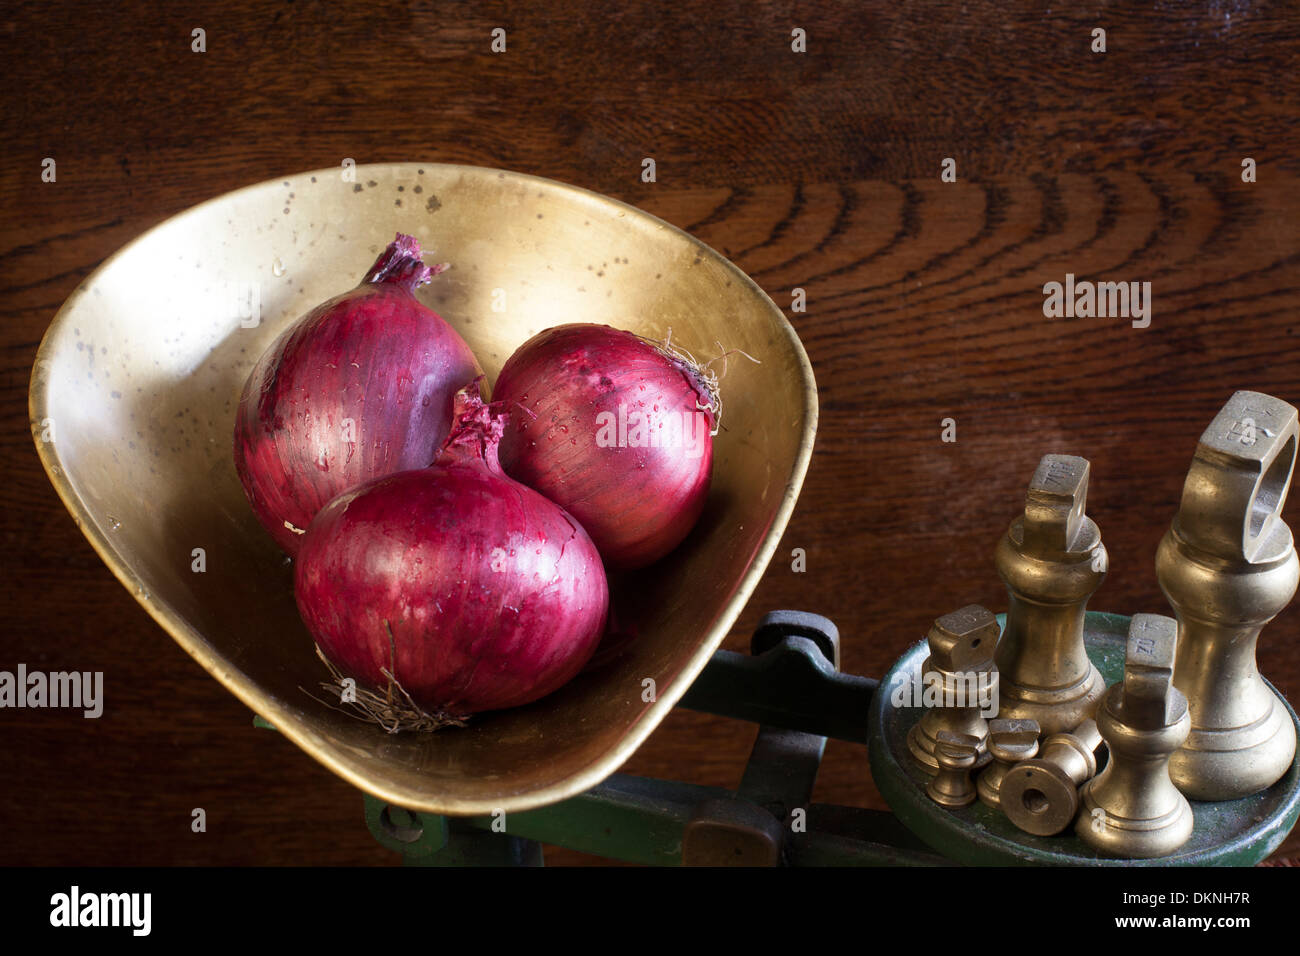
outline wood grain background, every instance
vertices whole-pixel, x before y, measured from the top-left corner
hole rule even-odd
[[[841,627],[846,669],[876,676],[940,614],[971,602],[1006,606],[990,557],[1042,453],[1081,454],[1093,462],[1090,504],[1113,560],[1094,609],[1166,612],[1153,575],[1154,549],[1169,523],[1198,434],[1233,390],[1252,387],[1299,403],[1300,127],[1296,125],[1300,18],[1283,4],[1226,2],[1138,11],[1117,4],[1039,5],[824,2],[805,6],[693,0],[626,11],[607,4],[410,3],[389,6],[233,1],[221,7],[137,3],[29,4],[0,13],[0,60],[6,64],[0,265],[0,668],[104,670],[110,706],[97,722],[59,711],[0,711],[0,864],[393,864],[364,828],[360,795],[277,736],[251,727],[251,714],[174,645],[103,566],[56,499],[33,450],[25,400],[36,345],[62,301],[103,258],[167,216],[239,186],[343,161],[446,161],[510,168],[585,186],[640,205],[726,253],[786,309],[796,286],[807,290],[808,312],[790,315],[818,375],[822,423],[805,489],[778,556],[806,548],[806,574],[777,559],[727,645],[740,650],[763,611],[785,606],[826,613]],[[734,787],[754,737],[754,727],[678,711],[624,768],[629,772]],[[1152,326],[1137,330],[1121,319],[1044,319],[1042,286],[1067,274],[1153,284]],[[821,801],[881,807],[861,747],[831,742],[815,796]],[[1292,608],[1265,632],[1260,667],[1292,700],[1300,700],[1300,610]],[[207,809],[208,833],[190,833],[191,808]],[[940,419],[956,418],[958,442],[940,442]],[[492,28],[507,29],[507,53],[489,52]],[[807,30],[808,53],[790,51],[791,28]],[[1107,53],[1090,52],[1093,27],[1107,29]],[[40,181],[42,158],[57,159],[57,183]],[[640,182],[642,158],[656,159],[658,182]],[[206,29],[207,53],[190,52],[192,28]],[[1258,182],[1241,182],[1242,158],[1258,161]],[[939,181],[943,158],[956,159],[958,182]],[[593,862],[557,850],[550,863]]]

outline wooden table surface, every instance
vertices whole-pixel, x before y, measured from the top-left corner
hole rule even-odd
[[[1152,570],[1199,433],[1234,389],[1252,388],[1300,403],[1300,125],[1296,125],[1300,19],[1277,4],[1162,5],[1142,11],[1035,5],[825,2],[806,9],[716,0],[623,10],[616,4],[411,3],[391,6],[232,2],[216,7],[140,3],[28,4],[0,13],[0,61],[6,63],[0,296],[0,668],[103,670],[113,698],[97,722],[62,711],[0,711],[0,864],[393,864],[364,828],[360,795],[278,736],[251,728],[251,714],[170,640],[114,579],[68,517],[37,461],[25,401],[35,349],[56,310],[82,279],[118,247],[169,216],[239,186],[343,161],[443,161],[509,168],[577,184],[629,201],[685,229],[730,257],[787,310],[818,375],[822,423],[804,491],[775,560],[727,646],[740,650],[764,610],[787,607],[822,612],[840,625],[846,670],[877,676],[941,614],[971,602],[1006,607],[991,556],[1042,453],[1082,454],[1093,462],[1090,506],[1113,561],[1095,610],[1168,612]],[[632,773],[734,787],[755,736],[754,726],[678,711],[623,768]],[[1150,327],[1115,318],[1045,318],[1043,284],[1066,277],[1152,283]],[[880,807],[861,747],[830,742],[815,800]],[[1300,609],[1292,608],[1264,632],[1258,662],[1282,692],[1300,701]],[[206,808],[207,833],[190,832],[191,808]],[[490,51],[493,28],[506,29],[506,53]],[[656,159],[657,182],[640,181],[644,157]],[[942,442],[940,421],[955,418],[957,442]],[[807,312],[790,311],[794,288],[806,289]],[[554,851],[550,863],[592,862],[576,853]],[[806,30],[807,52],[791,51],[793,28]],[[206,30],[206,53],[192,52],[192,29]],[[805,574],[781,556],[806,548]],[[41,181],[44,158],[56,160],[57,182]],[[1095,27],[1106,29],[1106,53],[1092,52]],[[955,159],[956,182],[941,181],[943,159]],[[1244,158],[1257,163],[1257,182],[1242,182]]]

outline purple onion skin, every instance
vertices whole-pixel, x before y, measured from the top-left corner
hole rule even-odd
[[[319,510],[335,496],[372,478],[429,465],[450,432],[453,394],[482,374],[472,351],[450,325],[416,299],[413,291],[435,273],[420,260],[420,247],[413,238],[398,234],[359,286],[316,307],[278,338],[256,364],[244,388],[236,418],[234,452],[236,468],[254,513],[281,547],[296,556],[302,536],[285,524],[304,531]]]
[[[712,397],[693,367],[635,334],[601,325],[569,324],[546,330],[522,345],[507,361],[494,386],[493,399],[513,410],[501,444],[501,460],[506,473],[564,507],[588,531],[610,569],[641,568],[667,555],[689,532],[703,511],[711,478],[713,413],[699,407],[712,404]],[[608,431],[602,439],[600,425],[620,416],[620,412],[673,416],[690,423],[696,446],[652,447],[607,443]]]
[[[304,539],[296,564],[295,592],[301,616],[323,652],[340,670],[377,689],[388,686],[380,668],[391,670],[402,687],[424,708],[460,716],[523,705],[551,693],[575,676],[592,656],[604,632],[609,600],[606,579],[598,552],[583,528],[554,503],[505,476],[496,457],[501,420],[492,421],[493,434],[483,435],[483,418],[454,434],[434,467],[376,479],[335,499],[318,514]]]

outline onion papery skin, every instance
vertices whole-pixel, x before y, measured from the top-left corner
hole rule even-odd
[[[319,513],[305,537],[295,568],[295,594],[302,617],[324,655],[341,671],[374,688],[387,687],[385,668],[422,708],[458,716],[524,705],[551,693],[573,678],[592,656],[604,632],[610,597],[599,553],[582,527],[554,503],[503,474],[496,455],[502,421],[479,402],[476,410],[463,394],[458,399],[458,424],[433,467],[380,478],[338,497]]]
[[[501,446],[501,461],[508,474],[566,508],[592,536],[609,569],[641,568],[665,556],[685,538],[705,507],[712,468],[715,397],[692,364],[637,335],[603,325],[573,324],[548,329],[523,344],[507,361],[494,386],[493,399],[513,409]],[[678,426],[681,440],[650,443],[649,432],[669,433]],[[634,414],[653,418],[649,430],[638,435],[631,424]]]
[[[255,365],[244,388],[236,418],[233,455],[242,485],[257,517],[281,547],[296,556],[302,534],[319,510],[335,496],[372,478],[429,465],[450,432],[453,395],[481,374],[477,360],[458,332],[416,298],[413,291],[436,273],[420,260],[420,247],[412,237],[399,235],[376,262],[359,286],[314,308],[280,336]]]

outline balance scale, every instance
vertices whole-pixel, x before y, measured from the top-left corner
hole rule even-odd
[[[752,637],[749,654],[718,650],[678,706],[761,725],[739,787],[732,790],[616,773],[583,794],[542,808],[498,816],[450,817],[411,812],[365,794],[365,821],[375,839],[412,866],[542,866],[543,842],[610,859],[651,865],[828,866],[923,865],[1253,866],[1280,846],[1300,816],[1300,760],[1272,787],[1242,799],[1191,803],[1195,824],[1191,839],[1172,855],[1142,861],[1101,856],[1071,833],[1042,838],[1018,830],[1002,813],[979,802],[954,812],[935,803],[924,792],[929,776],[908,750],[907,734],[924,713],[923,707],[893,707],[890,690],[918,679],[929,649],[923,639],[903,654],[882,681],[841,672],[838,632],[832,621],[798,610],[767,613]],[[893,812],[811,803],[814,784],[828,737],[866,745],[872,777]],[[1128,616],[1088,611],[1085,624],[1085,647],[1109,686],[1123,677]],[[1300,728],[1295,711],[1287,704],[1288,717]]]

